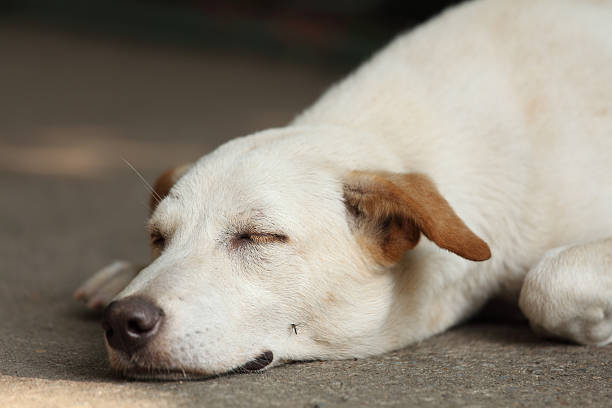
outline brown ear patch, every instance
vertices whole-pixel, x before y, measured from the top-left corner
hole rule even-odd
[[[153,213],[158,204],[163,198],[167,196],[169,192],[174,185],[187,171],[191,166],[191,164],[187,164],[179,166],[167,170],[158,177],[153,187],[154,193],[151,194],[149,201],[150,212]]]
[[[434,184],[427,176],[416,173],[403,174],[380,172],[354,171],[346,177],[344,187],[344,198],[347,209],[354,219],[359,240],[381,265],[391,265],[399,261],[406,251],[417,246],[421,232],[437,245],[469,260],[482,261],[490,258],[491,254],[488,245],[471,231],[455,213],[451,206],[440,194]]]

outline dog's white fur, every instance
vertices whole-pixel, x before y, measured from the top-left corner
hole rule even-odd
[[[168,244],[159,258],[142,270],[116,298],[139,294],[153,299],[166,313],[163,331],[147,348],[129,360],[110,348],[112,365],[128,373],[134,369],[182,371],[196,375],[222,373],[244,364],[265,350],[274,351],[274,365],[287,360],[362,357],[396,349],[441,332],[476,312],[490,298],[501,295],[518,302],[535,329],[583,344],[606,344],[612,342],[612,127],[612,2],[591,0],[484,0],[462,4],[394,41],[287,126],[230,141],[194,164],[158,205],[149,222],[168,236]],[[492,259],[476,263],[439,248],[425,237],[396,264],[381,266],[356,238],[342,194],[347,175],[356,170],[426,174],[465,224],[491,247]],[[78,293],[94,303],[107,303],[116,289],[96,295],[108,283],[136,275],[137,268],[117,263]],[[237,233],[254,226],[259,230],[287,235],[288,242],[231,244]]]

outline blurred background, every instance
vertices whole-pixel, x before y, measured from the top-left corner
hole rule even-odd
[[[282,125],[307,106],[333,81],[341,77],[400,32],[428,18],[454,2],[437,0],[418,2],[395,0],[194,1],[186,0],[5,0],[0,2],[0,170],[22,173],[83,177],[99,175],[117,166],[125,168],[118,156],[134,160],[143,171],[172,164],[177,160],[194,157],[227,139],[269,127]]]

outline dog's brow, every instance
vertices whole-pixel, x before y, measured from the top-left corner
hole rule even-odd
[[[253,209],[249,210],[246,210],[239,213],[234,217],[232,224],[238,229],[247,230],[253,232],[269,232],[278,229],[279,223],[272,218],[268,216],[260,209]]]
[[[171,193],[165,197],[152,214],[147,223],[147,228],[152,230],[155,226],[159,230],[171,229],[174,224],[176,224],[180,211],[178,201],[178,196],[172,193]]]
[[[149,220],[146,225],[146,228],[149,233],[155,233],[153,232],[162,233],[168,233],[172,228],[172,218],[165,214],[160,215],[155,215],[151,218]]]
[[[149,222],[146,226],[147,231],[151,234],[151,233],[160,232],[160,229],[158,224]]]

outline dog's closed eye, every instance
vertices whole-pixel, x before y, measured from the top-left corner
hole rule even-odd
[[[284,243],[289,240],[287,236],[283,234],[277,233],[244,232],[236,233],[231,242],[233,248],[237,248],[246,245],[262,245],[276,243]]]
[[[150,232],[150,238],[151,246],[155,249],[161,251],[163,250],[166,244],[166,240],[165,236],[158,230],[154,230]]]

